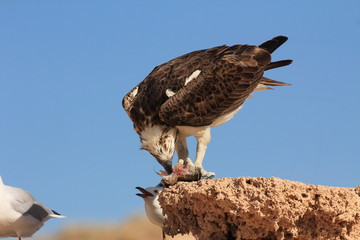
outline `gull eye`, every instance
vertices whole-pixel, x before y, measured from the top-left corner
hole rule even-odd
[[[154,190],[155,193],[158,193],[158,190]]]

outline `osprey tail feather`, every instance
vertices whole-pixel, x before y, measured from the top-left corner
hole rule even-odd
[[[258,46],[259,47],[269,52],[270,53],[272,53],[279,47],[284,43],[286,42],[288,38],[284,36],[278,36],[274,38],[265,42]]]
[[[269,52],[270,53],[272,53],[284,43],[286,42],[288,38],[284,36],[278,36],[274,38],[259,45],[259,47]],[[263,90],[268,89],[273,89],[267,86],[287,86],[292,84],[290,84],[274,80],[264,77],[262,77],[260,81],[259,85],[255,91]],[[282,60],[280,61],[272,62],[265,67],[265,71],[268,70],[281,67],[286,66],[292,63],[292,60]]]
[[[282,60],[280,61],[272,62],[268,65],[265,67],[265,71],[268,70],[281,67],[289,65],[292,63],[292,60]]]
[[[264,77],[262,77],[260,81],[260,85],[261,84],[268,86],[288,86],[292,84],[290,84],[274,80]],[[286,66],[292,63],[292,60],[282,60],[280,61],[272,62],[268,65],[266,66],[265,71],[268,70],[281,67]],[[267,87],[267,89],[271,89],[273,88]]]
[[[258,91],[269,90],[273,90],[273,88],[268,86],[288,86],[292,85],[284,82],[274,80],[264,77],[262,77],[259,84],[257,86],[254,90],[254,92]],[[248,98],[249,98],[253,97],[251,93]]]

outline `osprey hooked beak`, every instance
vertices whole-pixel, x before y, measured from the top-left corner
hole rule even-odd
[[[141,192],[142,193],[137,193],[136,195],[143,198],[144,199],[148,197],[154,197],[154,195],[143,188],[141,187],[137,187],[135,188]]]

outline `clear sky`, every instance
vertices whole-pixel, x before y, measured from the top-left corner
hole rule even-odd
[[[40,232],[52,231],[67,223],[83,221],[116,221],[143,210],[143,201],[135,195],[135,186],[147,187],[158,184],[160,178],[154,173],[162,168],[148,152],[139,150],[139,137],[132,128],[132,123],[121,106],[122,97],[144,78],[156,66],[185,53],[225,44],[259,44],[278,35],[286,35],[290,39],[272,55],[274,60],[293,59],[293,65],[267,72],[266,76],[293,84],[289,87],[278,87],[275,91],[258,92],[230,122],[213,130],[204,165],[207,170],[216,172],[218,177],[258,176],[267,177],[274,176],[306,183],[345,187],[354,187],[360,183],[360,77],[360,4],[358,0],[340,2],[331,0],[307,1],[165,1],[27,1],[5,0],[0,2],[0,173],[5,183],[28,189],[37,199],[68,217],[63,220],[51,220]],[[191,157],[194,158],[195,140],[190,140]]]

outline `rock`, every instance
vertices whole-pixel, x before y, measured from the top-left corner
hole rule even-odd
[[[288,240],[292,239],[303,240],[360,240],[360,198],[354,188],[331,187],[311,185],[272,177],[266,178],[239,177],[239,178],[206,179],[195,182],[180,182],[175,185],[165,189],[159,196],[159,201],[167,218],[164,229],[168,235],[186,234],[190,232],[199,240],[222,239],[253,240]]]

